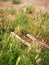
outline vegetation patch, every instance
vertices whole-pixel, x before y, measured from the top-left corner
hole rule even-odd
[[[30,47],[28,47],[24,46],[22,42],[20,41],[22,40],[17,39],[15,35],[10,33],[13,32],[15,33],[25,40],[26,39],[25,34],[24,36],[21,32],[22,30],[28,33],[29,34],[31,34],[40,40],[44,40],[48,41],[49,39],[49,15],[45,13],[40,13],[37,17],[36,19],[35,16],[32,15],[31,19],[28,14],[29,13],[19,12],[19,14],[17,15],[15,13],[14,14],[15,10],[13,11],[13,9],[8,9],[10,10],[6,10],[6,14],[5,15],[5,11],[1,10],[0,11],[0,15],[1,13],[0,18],[0,65],[49,65],[49,51],[46,49],[42,47],[41,48],[39,43],[32,42],[34,41],[28,42],[30,43]],[[16,17],[17,18],[13,21],[8,18],[8,16],[6,19],[6,16],[7,12],[9,13],[7,14],[15,15]]]
[[[21,0],[12,0],[14,4],[20,4],[21,2]]]

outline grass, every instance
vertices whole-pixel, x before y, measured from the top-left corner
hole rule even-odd
[[[37,53],[35,48],[31,47],[31,50],[29,52],[25,51],[26,50],[21,47],[22,42],[15,38],[16,37],[9,36],[9,34],[5,33],[3,39],[2,38],[2,43],[0,49],[1,47],[0,52],[0,64],[3,65],[3,64],[6,65],[6,64],[9,65],[15,65],[19,57],[20,57],[20,59],[18,65],[25,65],[23,64],[28,65],[35,65],[33,64],[37,62],[36,61],[40,58],[42,59],[40,63],[40,65],[42,65],[46,64],[47,65],[49,62],[49,56],[48,58],[49,54],[48,51],[44,49],[45,50],[41,49],[41,53]],[[35,59],[37,55],[38,55],[37,59]],[[40,49],[39,47],[38,51]],[[28,56],[28,54],[29,54],[29,55]]]
[[[48,27],[49,24],[48,19],[49,21],[49,15],[41,13],[40,17],[39,15],[36,22],[36,20],[33,19],[35,18],[30,19],[27,15],[28,14],[22,13],[19,15],[18,16],[16,19],[16,25],[20,27],[25,31],[32,34],[38,36],[36,37],[42,39],[43,38],[44,39],[49,38],[49,30],[48,32],[49,26]]]
[[[39,44],[38,46],[36,45],[34,45],[36,44],[32,42],[31,44],[31,48],[28,48],[23,45],[21,41],[14,37],[16,36],[12,35],[11,36],[11,31],[12,31],[18,34],[18,35],[22,35],[20,34],[21,32],[21,30],[27,31],[26,32],[36,36],[37,38],[41,40],[41,39],[45,39],[43,40],[48,39],[49,39],[49,15],[48,15],[45,13],[46,14],[40,13],[36,20],[33,15],[31,19],[28,15],[28,12],[27,14],[23,12],[20,12],[17,16],[16,14],[16,19],[13,21],[12,21],[8,18],[4,18],[6,17],[1,15],[0,18],[0,65],[48,65],[49,63],[49,53],[45,48],[41,48]],[[10,9],[10,12],[8,11],[8,13],[12,13],[11,12],[12,11],[13,12],[13,10]],[[3,13],[4,12],[0,12],[2,15]],[[13,15],[15,14],[11,14]],[[34,47],[36,46],[36,48]]]
[[[12,7],[10,7],[6,9],[6,12],[11,14],[12,15],[16,14],[17,13],[15,9]]]
[[[21,2],[21,0],[12,0],[14,4],[20,4]]]
[[[27,7],[26,8],[26,13],[31,14],[33,14],[35,9],[33,6],[29,6]]]

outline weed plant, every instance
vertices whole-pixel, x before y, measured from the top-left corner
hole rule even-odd
[[[21,0],[12,0],[14,4],[20,4]]]

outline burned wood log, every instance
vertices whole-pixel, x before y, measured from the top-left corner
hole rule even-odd
[[[29,34],[26,34],[27,37],[31,39],[31,40],[39,43],[40,45],[48,50],[49,50],[49,46],[44,42],[38,40],[33,36]]]

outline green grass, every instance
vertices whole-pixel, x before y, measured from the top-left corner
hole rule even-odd
[[[37,38],[41,40],[42,39],[49,39],[49,14],[48,16],[45,12],[45,14],[41,13],[39,15],[36,20],[35,18],[34,20],[34,16],[33,15],[31,19],[28,15],[29,14],[23,13],[22,12],[20,13],[16,16],[16,20],[14,21],[12,21],[4,16],[1,15],[0,18],[0,65],[17,65],[15,64],[20,65],[35,65],[37,60],[40,59],[42,60],[40,61],[39,61],[37,65],[39,64],[40,65],[48,65],[49,63],[49,50],[48,52],[45,48],[41,48],[39,44],[35,49],[35,43],[32,42],[31,45],[31,49],[27,48],[23,45],[21,41],[16,38],[15,37],[15,36],[10,34],[11,31],[13,31],[14,33],[15,29],[18,33],[22,30],[26,31],[26,32],[36,36]],[[19,63],[18,60],[19,56],[20,58]],[[3,13],[4,12],[0,12],[2,15]],[[11,11],[9,13],[12,11],[13,12],[13,10],[9,10]]]
[[[33,30],[33,28],[32,29],[30,27],[34,27],[33,26],[34,22],[33,24],[34,20],[29,19],[27,15],[25,13],[21,13],[21,14],[17,16],[16,21],[16,28],[17,26],[21,27],[21,29],[29,33],[32,33],[31,29],[32,30]]]
[[[49,62],[49,55],[48,51],[43,48],[42,50],[41,48],[41,53],[37,53],[36,50],[38,50],[32,47],[34,46],[32,46],[30,51],[29,52],[25,51],[26,50],[21,47],[22,44],[23,43],[14,37],[8,35],[11,35],[6,33],[3,35],[2,44],[1,42],[1,46],[0,49],[1,47],[0,52],[0,64],[3,65],[16,65],[16,63],[19,57],[20,57],[20,59],[18,65],[34,65],[34,64],[40,57],[42,60],[40,63],[40,65],[42,65],[46,64],[47,65]],[[36,60],[35,57],[38,55],[39,55]],[[39,47],[38,51],[40,49]]]
[[[12,0],[14,4],[20,4],[21,2],[21,0]]]
[[[26,13],[31,14],[33,14],[35,10],[36,9],[32,6],[28,6],[27,8],[26,6]]]
[[[48,16],[45,12],[45,14],[41,13],[39,17],[38,15],[37,21],[35,18],[35,21],[33,17],[32,19],[27,16],[27,14],[23,13],[22,13],[19,15],[18,16],[16,19],[16,25],[20,27],[24,30],[29,33],[33,33],[32,34],[37,36],[37,37],[42,39],[43,38],[44,39],[49,38],[49,21],[48,23],[49,19],[49,14]]]

